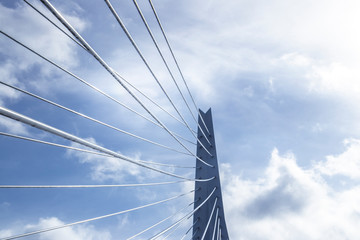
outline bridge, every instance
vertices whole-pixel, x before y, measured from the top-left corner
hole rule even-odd
[[[49,24],[69,42],[77,46],[79,51],[86,53],[88,59],[93,59],[114,81],[133,102],[129,104],[121,95],[105,87],[105,82],[97,86],[69,69],[66,64],[57,62],[38,50],[15,35],[0,28],[1,35],[13,49],[29,54],[42,64],[54,69],[65,78],[75,80],[74,87],[80,85],[92,94],[97,94],[95,99],[102,98],[101,103],[107,101],[114,106],[121,108],[121,113],[126,112],[134,122],[128,122],[125,126],[136,131],[137,124],[153,130],[154,134],[149,133],[145,136],[125,130],[112,123],[107,122],[83,113],[83,109],[75,109],[64,105],[71,102],[70,95],[64,95],[62,99],[51,100],[51,94],[40,94],[27,90],[25,82],[15,84],[5,80],[0,80],[2,87],[15,92],[32,103],[10,107],[0,106],[0,114],[14,124],[20,123],[27,129],[26,134],[20,134],[13,131],[0,132],[1,140],[23,151],[15,152],[9,149],[14,155],[23,159],[30,158],[29,152],[40,158],[44,158],[36,149],[41,149],[48,158],[48,148],[56,148],[58,158],[64,158],[64,154],[80,156],[95,156],[101,159],[111,159],[110,167],[123,166],[108,181],[115,180],[108,184],[92,184],[71,183],[71,179],[66,179],[66,184],[49,184],[52,174],[45,173],[47,180],[42,176],[29,182],[46,182],[42,184],[26,184],[26,182],[17,184],[0,183],[1,195],[12,197],[30,193],[36,195],[41,191],[48,191],[46,195],[54,194],[53,189],[59,195],[74,194],[70,191],[77,191],[79,195],[84,190],[91,189],[91,195],[110,194],[114,191],[124,192],[126,199],[119,210],[110,213],[104,202],[92,212],[103,212],[102,214],[28,231],[26,227],[0,239],[37,238],[41,234],[45,234],[80,225],[98,222],[139,211],[139,224],[142,228],[133,227],[114,239],[229,239],[222,196],[213,122],[211,109],[204,112],[199,108],[183,72],[160,19],[153,2],[149,0],[148,4],[161,35],[156,36],[137,1],[133,0],[134,7],[159,56],[166,75],[158,73],[126,26],[126,22],[120,16],[120,9],[107,0],[105,2],[109,14],[118,25],[115,29],[122,31],[138,55],[148,72],[144,78],[152,78],[161,98],[152,96],[144,91],[144,87],[125,77],[96,50],[96,44],[92,44],[76,28],[62,11],[47,0],[40,0],[41,4],[24,0],[21,6],[38,14],[44,24]],[[140,190],[143,194],[150,193],[166,197],[127,208],[136,197],[122,188],[150,188],[150,190]],[[132,148],[142,149],[144,156],[136,157],[127,155],[125,150],[116,148],[117,144],[112,143],[104,144],[106,138],[110,132],[122,135],[120,142]],[[70,125],[78,123],[79,133],[74,133],[74,129],[57,120],[66,112],[66,119],[82,119],[67,121]],[[31,72],[32,78],[40,76],[40,80],[32,79],[33,83],[41,85],[41,79],[46,78],[47,72]],[[85,120],[97,125],[96,132],[92,133],[92,128],[82,129]],[[154,218],[141,219],[141,211],[145,211],[144,216],[152,216],[148,211],[155,206],[159,207],[153,214]],[[190,184],[192,188],[182,192],[177,191]],[[101,177],[114,172],[111,168],[106,170]],[[184,159],[192,159],[191,164],[184,163]],[[74,99],[78,100],[82,97],[73,93]],[[119,173],[129,177],[123,180]],[[6,150],[3,144],[2,151],[4,157]],[[191,203],[187,202],[187,198],[192,198]],[[159,43],[160,36],[164,47]],[[119,184],[119,178],[125,182]],[[163,190],[160,186],[169,186]],[[163,135],[155,135],[161,131]],[[177,210],[169,211],[170,207]],[[105,110],[107,105],[101,105]],[[172,89],[168,90],[171,82]],[[100,137],[94,139],[95,134]]]

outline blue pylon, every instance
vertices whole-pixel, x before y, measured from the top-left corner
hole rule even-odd
[[[193,240],[199,240],[203,239],[207,240],[218,239],[225,240],[229,239],[224,215],[224,211],[221,190],[219,173],[214,133],[211,110],[210,108],[206,113],[199,111],[210,133],[208,133],[199,115],[198,121],[203,131],[198,128],[198,138],[204,147],[197,143],[197,156],[214,167],[210,167],[198,160],[196,163],[196,179],[207,179],[215,176],[215,179],[205,182],[195,182],[195,189],[199,189],[195,193],[195,203],[194,208],[200,205],[209,195],[213,190],[216,187],[215,191],[209,199],[199,210],[195,212],[193,222]],[[208,140],[207,141],[203,133],[205,133]],[[203,148],[205,147],[210,153],[210,154]],[[217,202],[214,209],[215,200]],[[211,218],[209,223],[210,216]]]

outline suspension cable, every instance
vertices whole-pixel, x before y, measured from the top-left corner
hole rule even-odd
[[[199,109],[187,84],[187,82],[184,77],[174,53],[163,28],[160,20],[153,4],[151,0],[149,0],[149,2],[150,4],[157,21],[162,33],[170,51],[178,70],[180,74],[188,92],[191,98],[195,108],[197,111],[208,133],[209,135],[210,133],[210,132],[206,125],[204,120],[200,113]]]
[[[133,208],[126,210],[101,216],[88,219],[71,223],[53,227],[48,228],[32,232],[21,234],[3,238],[0,240],[10,240],[33,235],[50,231],[59,229],[76,225],[89,222],[114,216],[130,212],[148,207],[173,200],[194,192],[194,190],[191,191],[187,193],[185,193],[169,198],[152,203]]]
[[[190,127],[187,122],[182,115],[171,99],[170,97],[151,68],[135,42],[131,35],[124,24],[119,16],[111,4],[109,0],[105,0],[105,1],[109,8],[112,13],[121,27],[141,58],[153,77],[155,79],[162,91],[165,95],[186,126],[193,136],[202,146],[211,157],[212,155],[196,136],[194,132]]]
[[[192,225],[186,232],[180,240],[183,240],[187,235],[193,228],[196,223],[197,223],[199,219],[196,219],[196,220]]]
[[[62,23],[88,50],[88,52],[92,54],[97,61],[105,68],[122,87],[144,108],[159,124],[163,126],[163,127],[178,143],[186,150],[200,161],[201,161],[206,165],[210,167],[214,167],[213,166],[207,163],[192,153],[171,131],[152,113],[144,104],[122,81],[117,75],[113,69],[102,59],[80,35],[65,19],[52,5],[48,0],[41,0],[41,1]]]
[[[119,24],[129,40],[142,60],[153,77],[159,86],[162,91],[169,101],[175,110],[181,118],[183,122],[187,125],[186,121],[184,119],[179,111],[164,88],[155,74],[149,65],[148,62],[143,55],[140,50],[136,43],[129,32],[119,16],[111,4],[109,0],[105,0],[105,2],[113,15]]]
[[[165,185],[179,183],[190,181],[191,180],[182,180],[180,181],[159,182],[150,183],[146,183],[128,184],[114,184],[98,185],[100,184],[94,185],[0,185],[0,188],[13,188],[17,189],[22,188],[22,189],[27,188],[37,188],[41,189],[48,188],[99,188],[120,187],[133,187],[152,186]]]
[[[169,232],[168,234],[164,236],[161,240],[165,240],[166,239],[173,234],[174,234],[174,233],[181,225],[181,223],[179,224],[170,231]]]
[[[146,98],[163,111],[183,125],[185,125],[184,123],[169,112],[141,91],[129,82],[126,79],[122,78],[123,80]],[[85,50],[87,51],[88,50],[75,39],[72,37],[47,17],[37,9],[35,7],[25,0],[24,0],[27,4],[40,14],[45,18],[57,28],[67,36],[74,41],[81,47]],[[90,85],[87,84],[89,83],[83,82],[101,93],[107,97],[108,97],[118,103],[124,107],[140,116],[145,119],[162,128],[164,128],[162,126],[148,118],[142,115],[115,99],[114,99],[110,96],[109,96],[90,84]],[[181,139],[190,143],[196,145],[196,144],[188,140],[173,132],[173,134]],[[45,60],[53,64],[53,63],[44,57],[37,53],[34,53],[41,57]],[[16,40],[4,33],[0,30],[0,32],[4,34],[13,40],[17,42]],[[31,51],[33,51],[32,50],[18,42],[20,44]],[[59,68],[63,70],[61,67]]]
[[[175,120],[181,124],[185,126],[186,126],[184,122],[183,122],[172,114],[167,110],[159,104],[156,102],[142,91],[134,85],[132,84],[124,78],[117,72],[115,70],[115,72],[122,80],[136,91],[139,93],[148,100],[156,106],[167,114]]]
[[[204,240],[206,234],[209,226],[212,219],[213,214],[215,209],[218,198],[216,196],[214,203],[211,213],[206,226],[202,236],[201,240]]]
[[[217,220],[217,240],[219,240],[219,236],[220,226],[220,216]]]
[[[90,150],[68,146],[60,144],[49,142],[27,137],[1,132],[0,131],[0,135],[19,139],[34,142],[63,148],[82,152],[97,155],[106,157],[110,158],[114,158],[116,159],[118,158],[104,153],[92,151]],[[197,167],[185,166],[180,166],[176,165],[159,163],[150,161],[136,160],[139,162],[149,165],[155,165],[168,167],[173,168],[195,168]]]
[[[67,33],[51,20],[37,9],[37,8],[32,5],[26,0],[24,0],[27,4],[41,15],[51,23],[58,29],[62,32],[68,37],[75,42],[81,47],[85,50],[87,51],[88,50],[75,39]],[[150,98],[137,88],[131,84],[125,79],[123,79],[124,81],[140,93],[155,105],[165,112],[173,118],[182,124],[186,126],[182,121],[177,118],[153,100]]]
[[[57,107],[72,113],[102,125],[114,130],[125,134],[130,136],[141,140],[166,149],[183,154],[187,155],[191,155],[190,154],[178,150],[164,145],[150,140],[131,133],[108,124],[101,121],[88,116],[84,114],[78,112],[74,110],[68,108],[56,103],[44,98],[32,93],[9,84],[6,83],[0,80],[0,84],[2,84],[6,86],[21,92],[38,99],[42,101]]]
[[[183,208],[167,217],[163,219],[149,227],[134,235],[126,239],[126,240],[130,240],[134,238],[151,229],[155,227],[169,219],[175,216],[181,212],[185,209],[194,204],[196,202],[193,202],[189,204]]]
[[[220,224],[220,218],[218,218],[217,221],[216,225],[217,223],[217,235],[216,240],[219,240],[219,236]]]
[[[158,123],[154,121],[134,110],[121,102],[93,85],[81,78],[69,71],[52,61],[34,50],[17,40],[8,34],[0,30],[0,33],[7,37],[11,40],[28,50],[59,69],[91,88],[101,94],[132,112],[148,121],[157,126],[164,129],[165,128]],[[188,140],[185,138],[176,133],[172,132],[170,133],[172,133],[179,138],[183,140],[192,144],[196,145],[196,143],[191,142],[193,141]]]
[[[196,235],[199,230],[200,229],[196,229],[191,238],[191,240],[193,240],[195,235]]]
[[[186,180],[189,180],[189,178],[184,177],[171,173],[152,167],[116,152],[85,140],[79,137],[75,136],[71,134],[50,126],[44,123],[35,120],[18,113],[5,108],[0,106],[0,114],[13,119],[34,127],[53,134],[69,140],[78,143],[82,145],[96,150],[107,154],[112,156],[145,168],[170,176],[171,176]],[[197,180],[202,182],[202,179]],[[209,179],[205,180],[208,181]]]
[[[214,221],[214,225],[212,237],[212,240],[215,240],[215,235],[217,223],[218,217],[219,208],[217,208],[217,209]]]
[[[160,232],[154,236],[149,239],[152,240],[157,238],[173,228],[174,227],[179,224],[183,221],[190,216],[194,215],[195,212],[208,201],[211,196],[212,196],[216,189],[216,187],[214,187],[213,191],[209,194],[207,198],[197,207],[192,211],[170,226],[164,230]]]
[[[193,119],[198,126],[200,130],[209,144],[212,145],[207,137],[207,134],[205,134],[202,128],[198,122],[197,121],[193,113],[190,108],[188,103],[183,94],[169,66],[166,61],[152,32],[136,0],[133,0],[133,2],[150,36],[158,52],[161,57],[162,60],[165,65],[167,70],[171,77],[176,87],[189,111],[190,112]]]
[[[66,32],[50,19],[39,10],[33,5],[26,0],[22,0],[27,4],[34,10],[47,20],[54,26],[58,29],[73,41],[78,45],[85,50],[87,49],[75,39]]]
[[[221,230],[222,230],[221,227],[219,227],[219,235],[218,235],[219,240],[221,240],[222,236],[221,236]],[[220,226],[220,225],[219,225]]]

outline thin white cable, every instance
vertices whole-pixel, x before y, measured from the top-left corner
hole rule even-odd
[[[199,230],[200,229],[196,229],[191,238],[191,240],[193,240],[195,235],[196,235]]]
[[[191,110],[189,105],[180,88],[167,62],[164,57],[162,52],[150,28],[136,0],[133,0],[133,2],[150,36],[162,60],[167,70],[177,89],[183,100],[193,119],[198,126],[200,130],[209,144],[211,145],[211,144],[203,130],[199,123],[197,121],[192,111]]]
[[[210,133],[210,132],[206,125],[204,120],[200,113],[199,109],[193,97],[182,72],[176,58],[171,46],[166,35],[163,27],[160,20],[158,15],[153,4],[151,0],[149,0],[151,7],[156,18],[163,35],[166,42],[173,58],[179,72],[185,85],[190,96],[194,105],[194,106],[198,113],[209,135]]]
[[[219,240],[219,239],[220,233],[219,235],[220,229],[220,218],[218,218],[217,225],[217,240]]]
[[[214,222],[214,226],[213,231],[212,240],[215,240],[215,235],[217,223],[219,209],[218,207],[217,209]]]
[[[168,234],[164,236],[161,240],[164,240],[171,236],[173,233],[174,235],[174,233],[181,225],[181,223],[179,224],[170,231],[169,232]]]
[[[26,0],[22,0],[27,4],[34,10],[38,13],[48,21],[59,30],[63,33],[69,38],[82,48],[85,50],[87,49],[82,45],[75,39],[66,32],[55,23],[39,10],[33,5]]]
[[[190,128],[187,124],[177,118],[168,111],[162,107],[158,104],[152,99],[140,90],[135,86],[129,82],[118,73],[115,70],[115,72],[117,75],[119,77],[126,83],[131,87],[138,92],[147,99],[162,110],[178,122],[186,127]],[[194,135],[195,131],[191,129],[189,130],[193,132],[192,133],[193,136],[210,156],[212,156],[212,155],[199,139]],[[205,134],[203,133],[206,140],[209,142],[209,143],[211,147],[211,144]]]
[[[207,198],[197,207],[191,212],[188,214],[184,216],[184,217],[177,221],[173,224],[164,230],[155,235],[148,240],[152,240],[157,238],[173,228],[174,227],[179,224],[186,219],[189,219],[189,216],[191,216],[202,206],[206,203],[213,194],[215,192],[216,188],[215,186],[213,190],[210,194],[209,194]]]
[[[168,133],[186,150],[200,161],[201,161],[206,165],[210,167],[214,167],[196,156],[165,126],[143,103],[140,99],[136,97],[132,91],[122,82],[121,78],[119,78],[115,72],[91,47],[81,36],[65,19],[53,6],[48,0],[40,0],[59,20],[79,41],[81,43],[87,48],[89,53],[91,53],[98,62],[105,68],[122,87],[144,108]]]
[[[59,69],[91,88],[96,91],[125,108],[139,116],[159,127],[164,128],[163,126],[162,126],[158,123],[154,121],[134,110],[121,102],[93,85],[81,78],[69,71],[52,61],[34,50],[17,40],[8,34],[0,30],[0,33],[7,37],[11,40],[28,50]],[[192,144],[196,145],[197,144],[193,142],[173,132],[172,132],[174,135],[183,140]]]
[[[120,187],[133,187],[152,186],[165,185],[179,183],[190,181],[191,180],[184,180],[180,181],[163,182],[147,183],[127,184],[117,184],[97,185],[0,185],[0,188],[16,188],[14,189],[20,188],[24,189],[27,188],[37,188],[41,189],[48,188],[99,188]]]
[[[197,220],[196,219],[195,223],[193,223],[191,227],[187,230],[180,240],[183,240],[188,234],[192,229],[194,225],[199,221]]]
[[[203,232],[203,234],[201,238],[201,240],[204,240],[206,234],[209,226],[212,219],[213,214],[215,209],[218,198],[215,198],[214,204],[209,218],[206,226]]]
[[[23,44],[19,42],[7,34],[0,30],[0,32],[14,41],[26,48],[45,60],[71,75],[81,81],[85,84],[97,91],[114,101],[131,111],[145,119],[162,128],[164,128],[162,126],[132,109],[117,100],[98,89],[85,81],[85,80],[80,79],[75,75],[56,64],[51,61]],[[78,41],[73,38],[67,33],[37,9],[35,7],[25,0],[24,0],[27,4],[40,14],[61,31],[67,36],[75,42],[81,47],[85,50],[88,50],[83,46],[78,42]],[[182,122],[154,101],[139,90],[134,86],[129,83],[126,79],[122,79],[136,90],[138,91],[152,102],[161,109],[167,113],[179,122],[183,124],[185,124]],[[196,144],[192,142],[173,132],[172,131],[173,134],[181,139],[190,143],[196,145]]]
[[[191,129],[189,125],[180,112],[173,102],[172,100],[158,79],[145,58],[138,47],[135,41],[117,13],[116,11],[111,4],[109,0],[105,0],[106,3],[110,10],[130,41],[137,52],[155,80],[167,98],[186,126],[193,136],[211,157],[212,155],[208,150],[197,137],[195,134],[195,131]],[[209,141],[210,145],[212,144]]]
[[[195,134],[195,131],[191,129],[189,125],[180,112],[173,102],[172,100],[166,91],[163,87],[159,80],[156,76],[154,72],[152,70],[147,61],[141,52],[136,43],[129,32],[119,16],[116,11],[111,4],[109,0],[105,0],[106,3],[119,24],[134,47],[141,58],[153,77],[156,81],[163,92],[173,107],[180,117],[182,121],[191,133],[193,136],[206,151],[211,157],[212,155],[208,150],[197,137]],[[207,138],[207,137],[205,138],[209,141]]]
[[[90,151],[90,150],[73,147],[60,144],[49,142],[36,139],[12,134],[1,132],[0,131],[0,135],[11,137],[28,141],[44,144],[68,149],[97,155],[112,158],[118,158],[100,152]],[[180,166],[176,165],[159,163],[150,161],[136,160],[139,162],[149,165],[155,165],[168,167],[175,168],[195,168],[197,167],[185,166]]]
[[[71,223],[53,227],[48,228],[40,230],[22,234],[1,238],[0,240],[10,240],[42,233],[59,229],[72,226],[97,220],[126,213],[141,209],[152,206],[162,203],[170,201],[194,192],[194,190],[191,190],[193,191],[169,198],[152,203],[126,210],[114,213],[101,216],[84,220]]]
[[[198,221],[198,218],[186,232],[180,240],[183,240],[187,235],[193,228],[194,226]]]
[[[109,0],[105,0],[105,2],[113,15],[123,30],[138,54],[144,63],[156,82],[173,107],[180,117],[184,123],[188,126],[187,122],[185,120],[177,108],[168,94],[153,71],[150,66],[148,62],[145,58],[143,54],[141,52],[135,41],[132,37],[130,33],[113,7]],[[191,132],[193,131],[188,127]]]
[[[103,122],[76,111],[44,98],[39,96],[35,94],[19,88],[15,86],[6,83],[0,80],[0,84],[2,84],[13,89],[21,92],[47,103],[62,109],[77,115],[104,126],[127,135],[141,140],[166,149],[169,150],[179,153],[187,155],[191,155],[190,154],[178,150],[164,145],[134,134],[118,128],[109,124]]]
[[[29,125],[42,130],[53,134],[88,147],[112,156],[145,168],[170,176],[176,177],[182,179],[189,180],[189,178],[184,177],[171,173],[152,167],[137,161],[131,158],[118,153],[90,142],[78,137],[40,122],[8,109],[0,106],[0,114],[13,119]],[[203,179],[199,179],[200,182]]]
[[[142,91],[134,85],[132,84],[124,78],[117,72],[115,70],[115,72],[117,75],[119,77],[127,84],[144,97],[156,106],[167,114],[175,120],[181,124],[185,126],[186,126],[184,122],[183,122],[172,114],[171,113],[156,102],[152,98],[147,95]]]
[[[163,219],[154,224],[147,228],[128,238],[125,240],[130,240],[136,237],[153,228],[164,222],[169,219],[175,216],[193,204],[195,204],[193,203],[195,202],[191,203],[186,206],[178,211]]]

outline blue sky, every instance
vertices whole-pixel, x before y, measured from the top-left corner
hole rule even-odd
[[[358,101],[360,94],[359,67],[360,57],[359,2],[354,0],[287,1],[283,0],[265,1],[183,1],[153,0],[192,92],[200,108],[204,110],[212,107],[228,229],[231,239],[357,239],[359,226],[360,132]],[[0,189],[0,238],[11,235],[93,217],[134,207],[189,191],[193,188],[191,183],[177,185],[127,189],[39,190]],[[180,150],[180,146],[163,131],[83,85],[5,37],[0,37],[0,79],[85,114],[128,131]],[[0,184],[107,184],[164,181],[173,179],[118,161],[0,136]],[[0,1],[0,29],[140,112],[146,113],[93,58],[21,1]],[[175,113],[149,73],[103,1],[51,1],[68,20],[109,64],[114,69],[165,107]],[[88,121],[0,85],[0,105],[137,159],[186,165],[194,164],[194,158],[161,149]],[[38,236],[33,239],[123,239],[139,231],[191,202],[192,196],[171,203]],[[196,126],[169,77],[131,1],[113,1],[114,6],[163,84],[192,127]],[[12,133],[67,145],[72,145],[67,141],[0,116],[0,131]],[[147,1],[138,1],[168,60],[170,56]],[[170,128],[188,138],[192,138],[188,130],[150,104],[149,106]],[[172,238],[177,240],[192,225],[188,222],[179,228]],[[189,170],[169,169],[175,173],[192,176]],[[30,1],[44,12],[51,16],[38,1]],[[156,233],[156,229],[143,235],[144,239]],[[169,60],[171,68],[175,70],[173,62]]]

